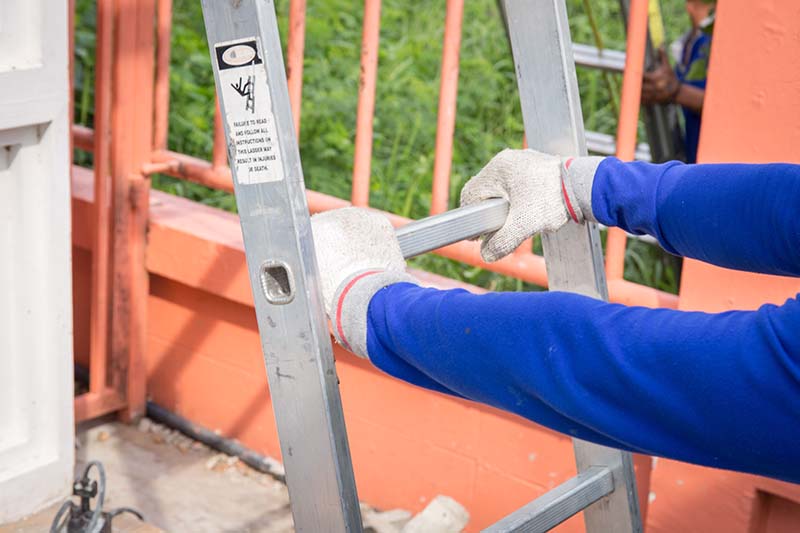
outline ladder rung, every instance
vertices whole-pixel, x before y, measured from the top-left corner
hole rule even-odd
[[[505,222],[508,211],[508,202],[503,199],[490,199],[477,204],[452,210],[412,222],[396,230],[396,234],[404,257],[409,258],[429,252],[445,246],[481,235],[499,229]]]
[[[596,47],[589,45],[573,43],[573,52],[575,63],[580,66],[615,72],[624,72],[626,57],[625,52],[621,51],[605,49],[601,51]]]
[[[585,133],[586,142],[588,150],[596,154],[611,156],[615,155],[617,150],[616,144],[616,140],[612,135],[591,131]],[[648,162],[652,161],[650,146],[646,143],[639,143],[636,148],[635,159]]]
[[[512,532],[534,533],[547,531],[588,507],[613,491],[613,476],[609,468],[595,466],[587,469],[491,526],[483,531],[489,533]]]
[[[508,203],[502,199],[491,199],[472,206],[459,208],[412,222],[395,230],[403,254],[406,259],[420,255],[463,240],[467,240],[498,229],[504,224],[508,211]],[[612,136],[595,132],[586,132],[587,145],[590,151],[606,155],[613,155],[615,151],[615,142]],[[640,160],[650,161],[649,147],[643,143],[638,146],[636,157]],[[628,235],[632,237],[658,246],[657,241],[651,237]]]

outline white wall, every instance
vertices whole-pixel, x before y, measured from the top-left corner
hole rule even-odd
[[[0,0],[0,523],[16,520],[69,495],[74,457],[71,279],[70,195],[68,127],[68,53],[67,2],[63,0]]]

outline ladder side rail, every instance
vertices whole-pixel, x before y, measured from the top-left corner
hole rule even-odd
[[[359,532],[363,530],[328,327],[321,296],[300,158],[292,118],[274,6],[271,0],[242,0],[234,1],[201,0],[223,120],[259,330],[284,464],[296,531]],[[247,167],[237,155],[237,139],[251,134],[237,125],[235,115],[249,112],[261,117],[266,134],[250,136],[252,143],[277,158],[263,167]],[[229,77],[233,65],[220,72],[218,55],[238,41],[253,43],[264,64],[246,66],[239,83],[221,82],[221,72]],[[238,94],[231,94],[229,85],[237,85]],[[243,55],[234,53],[234,63]]]
[[[516,69],[524,124],[529,147],[564,156],[578,156],[587,154],[581,108],[566,9],[564,0],[504,0]],[[542,236],[549,289],[573,292],[608,300],[599,230],[595,224],[569,224],[556,233]],[[631,454],[574,439],[574,444],[578,473],[594,466],[606,466],[613,472],[615,491],[599,502],[587,508],[584,513],[587,531],[641,532],[641,523]]]

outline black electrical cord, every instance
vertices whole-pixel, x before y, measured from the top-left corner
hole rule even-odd
[[[106,480],[104,467],[100,462],[95,460],[88,463],[84,470],[83,476],[81,480],[85,486],[89,481],[88,474],[92,467],[94,466],[98,472],[98,479],[99,477],[97,499],[91,520],[86,528],[86,532],[93,532],[97,524],[101,517],[105,496]]]
[[[134,509],[127,507],[120,507],[108,513],[109,518],[112,519],[117,516],[126,513],[132,514],[137,517],[140,521],[144,521],[143,515]]]
[[[73,502],[68,500],[63,503],[57,512],[51,524],[50,529],[50,533],[59,533],[69,520],[69,515],[66,511],[71,511],[73,507]],[[67,519],[62,522],[63,517],[67,517]]]
[[[56,514],[51,524],[50,533],[60,533],[65,525],[69,524],[75,513],[86,513],[91,511],[91,518],[83,530],[89,533],[94,532],[103,514],[102,510],[105,498],[106,478],[104,467],[99,461],[91,461],[85,467],[82,475],[73,482],[73,495],[81,496],[81,506],[77,506],[70,500],[64,502]],[[93,511],[90,505],[90,499],[94,490],[89,474],[93,467],[97,470],[98,476],[96,501]],[[121,512],[129,511],[141,518],[140,514],[132,510],[122,508]],[[63,520],[66,515],[67,519]]]
[[[187,419],[148,400],[146,407],[146,413],[148,417],[157,422],[172,428],[176,429],[185,435],[210,447],[228,455],[237,457],[244,463],[256,470],[267,474],[280,481],[285,483],[285,475],[276,473],[272,463],[267,457],[244,446],[235,440],[223,437],[208,429],[193,423]]]

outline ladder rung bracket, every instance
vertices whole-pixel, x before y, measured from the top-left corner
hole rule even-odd
[[[486,529],[484,531],[490,533],[518,532],[531,533],[546,532],[598,501],[613,491],[613,474],[607,467],[591,467],[570,479]]]

